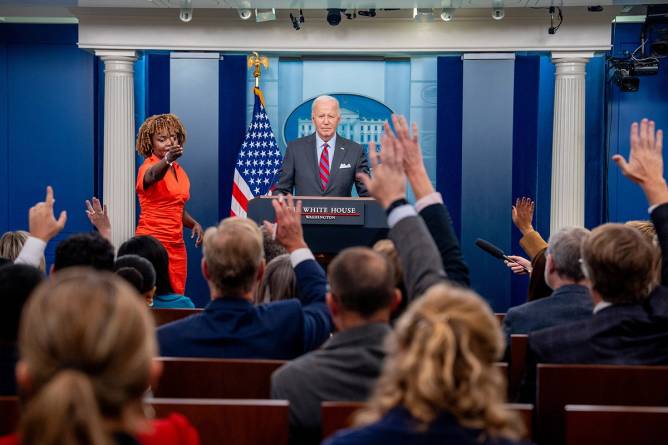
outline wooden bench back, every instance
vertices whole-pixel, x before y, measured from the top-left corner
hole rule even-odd
[[[193,358],[175,358],[163,357],[156,359],[163,364],[163,372],[158,386],[153,389],[153,396],[161,398],[185,398],[270,399],[271,374],[286,362],[278,360],[215,359]]]
[[[566,413],[566,445],[590,445],[595,444],[618,445],[643,445],[668,444],[668,407],[639,407],[617,406],[567,405],[565,409]]]
[[[565,437],[565,406],[571,404],[621,405],[630,406],[668,406],[668,366],[623,366],[601,365],[553,365],[539,364],[537,371],[537,395],[536,406],[538,443],[542,445],[563,445]]]
[[[153,407],[158,418],[167,416],[174,411],[185,416],[199,433],[202,445],[232,444],[237,445],[256,445],[265,444],[288,445],[289,415],[289,406],[287,401],[262,400],[230,400],[208,399],[150,399],[146,402]]]

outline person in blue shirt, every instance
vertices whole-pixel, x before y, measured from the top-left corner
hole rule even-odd
[[[131,238],[121,245],[118,251],[118,257],[130,254],[135,254],[148,260],[154,267],[156,278],[155,284],[156,290],[154,295],[152,308],[193,308],[195,307],[191,299],[183,295],[178,294],[173,291],[169,278],[169,261],[167,252],[160,242],[150,235],[139,235]]]

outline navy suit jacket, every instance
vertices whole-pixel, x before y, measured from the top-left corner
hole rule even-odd
[[[360,428],[340,431],[331,438],[325,441],[323,445],[439,445],[447,444],[468,445],[510,445],[527,442],[515,441],[503,438],[491,438],[483,436],[480,430],[472,429],[461,426],[453,415],[443,412],[429,425],[426,431],[418,429],[415,420],[407,409],[400,406],[392,409],[376,422]]]
[[[550,327],[571,323],[577,321],[591,319],[594,305],[588,288],[581,285],[573,284],[563,286],[555,290],[549,297],[529,302],[509,309],[502,324],[508,341],[511,334],[525,334]]]
[[[325,300],[327,282],[324,271],[314,260],[306,260],[297,265],[295,271],[297,278],[299,299],[293,299],[256,306],[241,297],[227,296],[213,299],[202,313],[164,325],[157,330],[161,356],[189,357],[291,359],[320,346],[329,336],[332,329],[331,319]]]

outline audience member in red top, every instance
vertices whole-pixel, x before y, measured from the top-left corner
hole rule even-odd
[[[114,275],[81,268],[73,268],[60,272],[37,288],[23,312],[19,337],[20,360],[17,366],[16,375],[23,408],[18,434],[0,439],[0,444],[45,445],[156,444],[199,445],[198,434],[183,417],[175,414],[164,420],[151,422],[145,417],[142,398],[147,388],[159,378],[162,365],[152,360],[157,351],[152,318],[134,289]]]

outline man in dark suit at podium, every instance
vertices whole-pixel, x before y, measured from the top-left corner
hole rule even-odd
[[[314,100],[312,110],[312,120],[316,130],[314,134],[289,142],[286,151],[280,176],[275,193],[305,196],[320,196],[343,197],[351,196],[352,186],[355,185],[358,195],[362,197],[369,196],[366,188],[362,182],[356,179],[357,173],[369,173],[368,161],[360,144],[344,138],[336,133],[340,117],[339,102],[332,96],[320,96]]]

